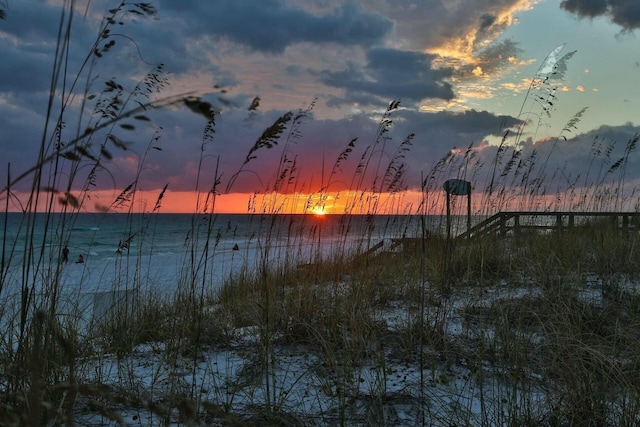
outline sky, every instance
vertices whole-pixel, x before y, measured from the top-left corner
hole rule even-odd
[[[161,0],[144,3],[97,0],[75,0],[67,51],[62,50],[59,80],[51,90],[59,28],[69,23],[69,14],[62,13],[69,0],[0,0],[0,50],[0,174],[4,189],[1,197],[11,211],[24,209],[33,174],[20,175],[36,164],[42,146],[45,154],[75,152],[76,143],[82,146],[81,162],[72,155],[48,157],[40,185],[56,198],[78,201],[82,211],[127,209],[150,211],[162,193],[162,212],[191,212],[202,209],[207,192],[214,189],[217,212],[296,211],[311,210],[337,212],[359,194],[378,194],[388,212],[416,210],[424,187],[436,192],[447,178],[471,180],[474,192],[487,192],[501,145],[522,151],[520,159],[538,158],[537,175],[545,177],[548,196],[554,186],[563,191],[605,183],[601,172],[624,156],[621,197],[632,211],[640,170],[637,152],[628,144],[640,130],[640,40],[640,3],[635,0],[230,0],[176,2]],[[116,108],[131,109],[152,100],[196,95],[213,114],[214,123],[181,103],[151,109],[79,139],[84,130],[105,121]],[[458,155],[447,169],[437,169],[451,153]],[[266,138],[280,118],[283,127],[276,137]],[[128,187],[137,190],[135,198],[117,198]]]

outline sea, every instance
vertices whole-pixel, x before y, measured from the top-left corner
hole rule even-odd
[[[80,254],[88,261],[116,260],[124,255],[139,256],[166,255],[178,260],[188,251],[208,249],[210,255],[234,250],[246,253],[267,248],[285,248],[283,251],[316,256],[319,247],[323,256],[340,244],[353,249],[389,238],[420,236],[422,219],[418,216],[388,215],[292,215],[228,214],[206,215],[180,214],[110,214],[86,213],[70,215],[40,213],[27,216],[20,213],[0,214],[0,225],[3,229],[2,247],[3,259],[22,260],[28,252],[41,255],[50,262],[57,262],[63,247],[68,246],[70,261],[75,261]],[[428,228],[442,229],[445,219],[435,216],[428,219]]]
[[[83,213],[70,215],[5,213],[0,215],[0,226],[3,230],[0,260],[1,269],[0,298],[7,297],[16,305],[27,289],[45,299],[52,291],[67,296],[69,306],[77,310],[95,312],[95,308],[117,305],[120,298],[149,293],[171,297],[182,291],[192,292],[195,286],[205,292],[214,292],[240,275],[253,272],[266,266],[270,268],[291,267],[315,263],[335,257],[351,257],[379,244],[388,245],[395,238],[421,236],[426,227],[431,234],[443,232],[446,218],[396,215],[342,215],[196,214],[143,214]],[[68,260],[63,259],[63,250],[68,247]],[[81,254],[84,262],[76,263]]]

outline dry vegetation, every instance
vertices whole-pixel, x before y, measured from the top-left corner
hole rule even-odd
[[[223,191],[231,191],[236,178],[246,171],[263,150],[277,147],[282,153],[275,176],[280,178],[253,204],[268,213],[255,221],[266,237],[256,266],[245,266],[214,291],[202,273],[210,259],[200,249],[213,247],[215,236],[215,195],[222,192],[218,172],[214,183],[198,183],[199,203],[195,210],[189,260],[175,295],[138,294],[135,302],[85,329],[79,319],[60,315],[59,263],[27,247],[19,275],[10,268],[12,252],[3,250],[0,290],[18,286],[19,303],[3,305],[0,350],[0,422],[4,425],[66,425],[105,422],[142,425],[198,424],[215,425],[525,425],[572,426],[637,425],[640,421],[640,339],[640,295],[637,228],[621,230],[596,221],[567,230],[454,241],[419,229],[420,244],[411,251],[377,252],[365,257],[357,256],[372,245],[371,235],[364,231],[359,251],[351,249],[348,226],[329,257],[320,254],[303,269],[295,256],[282,257],[269,243],[283,228],[278,215],[283,207],[267,197],[295,183],[295,163],[286,156],[314,104],[308,110],[284,114],[258,138]],[[161,67],[157,67],[128,96],[114,80],[107,81],[87,126],[62,144],[61,116],[54,132],[44,131],[42,150],[31,170],[10,180],[1,195],[8,198],[16,184],[33,177],[32,197],[24,207],[22,234],[28,242],[44,220],[43,248],[66,245],[75,217],[88,198],[103,160],[126,147],[115,131],[130,132],[136,120],[147,121],[139,105],[182,104],[207,118],[201,152],[212,141],[216,118],[210,105],[196,98],[150,99],[166,82]],[[452,177],[488,182],[475,213],[479,218],[506,208],[593,211],[622,206],[625,167],[638,139],[628,142],[623,159],[610,161],[611,147],[592,146],[593,170],[586,171],[584,185],[551,195],[546,160],[519,151],[519,136],[506,134],[491,165],[479,164],[472,146],[457,155],[450,153],[434,165],[422,183],[424,199],[413,215],[425,220],[442,201],[441,182]],[[336,170],[351,156],[361,156],[351,178],[352,197],[342,219],[348,224],[353,212],[364,210],[372,217],[380,211],[377,198],[362,198],[361,194],[399,193],[406,188],[403,159],[412,144],[413,134],[397,144],[389,134],[399,102],[393,101],[381,118],[377,136],[359,152],[353,139],[336,159],[326,187],[313,200],[322,202]],[[109,54],[109,26],[122,18],[123,8],[113,9],[88,57],[88,64]],[[135,181],[108,208],[132,209],[136,187]],[[151,220],[139,225],[129,224],[129,236],[143,228],[152,235]],[[49,209],[36,220],[38,198],[47,198]],[[138,14],[153,14],[152,8],[138,3]],[[54,85],[52,97],[71,99]],[[289,228],[289,241],[298,242],[301,236]],[[161,210],[162,192],[149,216]],[[69,48],[68,36],[58,41],[62,51]],[[110,131],[101,142],[97,137],[104,129]],[[575,127],[581,111],[566,127]],[[148,150],[155,148],[156,138],[148,142]],[[64,167],[69,176],[56,173]]]

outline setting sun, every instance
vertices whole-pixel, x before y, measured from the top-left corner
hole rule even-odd
[[[321,216],[325,215],[327,213],[323,207],[317,207],[313,209],[312,208],[311,212],[316,215]]]

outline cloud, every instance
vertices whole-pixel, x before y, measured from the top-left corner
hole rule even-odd
[[[412,2],[403,0],[389,10],[389,16],[402,25],[396,25],[396,33],[407,42],[407,48],[426,51],[435,56],[433,66],[453,69],[455,82],[454,93],[476,91],[475,86],[480,85],[485,86],[490,92],[493,82],[510,73],[523,64],[519,58],[523,51],[512,39],[499,39],[507,28],[517,23],[516,14],[532,7],[535,1],[527,0],[488,0],[444,2],[433,0],[422,2]]]
[[[433,55],[425,54],[419,52],[403,51],[392,49],[378,48],[367,51],[367,65],[361,69],[352,63],[343,71],[332,71],[326,70],[318,73],[319,80],[326,85],[346,90],[346,98],[344,102],[352,101],[356,97],[370,95],[374,97],[367,100],[368,105],[373,99],[384,100],[396,98],[416,102],[429,98],[436,98],[449,100],[454,97],[452,87],[448,80],[453,74],[453,70],[449,68],[434,69],[432,65]]]
[[[518,58],[523,51],[517,44],[511,40],[504,40],[493,44],[479,51],[475,57],[473,62],[460,66],[456,71],[456,75],[460,78],[469,78],[473,75],[480,77],[488,75],[492,76],[501,75],[513,68],[514,58]],[[483,72],[479,75],[473,71],[479,67]]]
[[[522,145],[525,152],[530,152],[535,149],[539,154],[538,159],[548,159],[545,169],[545,173],[549,176],[560,173],[564,176],[564,186],[573,181],[577,187],[591,187],[613,183],[621,184],[627,180],[634,181],[640,179],[640,153],[635,150],[633,142],[640,133],[640,127],[629,123],[621,126],[610,126],[604,125],[590,131],[572,136],[567,133],[568,141],[561,138],[545,138],[535,142],[529,140]],[[612,168],[618,161],[627,162],[625,168]]]
[[[224,188],[236,173],[242,171],[231,188],[231,192],[251,193],[269,191],[282,171],[283,158],[290,167],[295,162],[297,171],[293,174],[295,185],[280,189],[285,192],[318,191],[324,179],[324,185],[334,163],[350,141],[357,139],[350,157],[333,177],[335,191],[347,189],[352,181],[359,161],[364,153],[376,151],[376,155],[364,184],[370,187],[375,176],[381,175],[399,144],[411,134],[415,135],[409,154],[404,161],[407,170],[406,185],[419,188],[421,172],[429,169],[454,146],[463,147],[472,143],[481,144],[487,135],[500,136],[505,128],[517,123],[514,118],[494,115],[485,111],[449,112],[428,113],[400,108],[391,115],[392,123],[384,149],[376,137],[381,116],[375,112],[362,113],[338,119],[305,119],[295,130],[296,138],[287,140],[288,130],[273,148],[261,148],[254,153],[256,158],[243,166],[249,152],[265,129],[284,113],[275,111],[260,112],[250,116],[246,110],[238,108],[223,111],[217,119],[213,139],[203,146],[204,119],[187,111],[161,111],[151,116],[163,126],[158,141],[152,140],[155,129],[139,127],[134,131],[114,131],[122,140],[131,142],[126,152],[109,145],[113,160],[103,162],[103,167],[98,172],[95,189],[114,189],[123,188],[137,180],[139,189],[157,191],[168,183],[172,191],[194,191],[199,180],[201,191],[206,191],[213,185],[216,168],[221,180],[220,188]],[[75,186],[81,188],[90,171],[87,162],[80,170]],[[102,139],[96,138],[92,150],[96,150]],[[378,155],[381,159],[381,167],[374,167]]]
[[[401,25],[396,26],[395,31],[410,49],[424,49],[428,51],[441,50],[469,54],[486,46],[497,39],[507,27],[515,23],[515,13],[529,9],[535,1],[524,0],[426,0],[418,2],[411,0],[397,0],[392,2],[388,1],[379,1],[381,7],[390,18]]]
[[[178,2],[163,0],[160,9],[166,11],[167,15],[177,12],[190,17],[182,23],[186,35],[199,37],[205,35],[229,40],[253,50],[276,54],[281,54],[288,47],[298,43],[309,42],[316,44],[336,43],[343,45],[357,45],[368,46],[381,43],[384,37],[392,28],[392,22],[380,14],[363,10],[357,2],[349,1],[324,14],[315,14],[282,0],[263,0],[258,3],[252,0],[220,0],[213,2]]]
[[[606,17],[626,31],[631,31],[640,27],[640,3],[636,0],[563,0],[560,5],[561,8],[582,18],[594,18],[602,16]]]
[[[420,174],[456,147],[478,146],[478,157],[489,162],[496,149],[489,142],[500,138],[506,129],[518,123],[513,117],[475,110],[462,111],[470,98],[491,97],[510,84],[497,78],[525,64],[518,43],[497,38],[516,21],[516,15],[536,2],[532,0],[371,0],[365,1],[345,0],[225,0],[193,2],[158,0],[156,17],[142,17],[128,13],[104,40],[96,34],[102,16],[97,12],[76,15],[68,59],[67,95],[78,77],[65,115],[62,143],[99,116],[92,115],[107,81],[113,79],[124,88],[122,100],[156,63],[163,62],[170,84],[161,95],[195,89],[218,109],[214,138],[203,147],[204,118],[184,109],[172,108],[146,112],[154,122],[136,123],[136,130],[109,129],[129,144],[127,152],[107,144],[113,159],[104,159],[96,180],[97,189],[121,189],[138,178],[139,188],[159,191],[167,182],[173,191],[193,191],[198,180],[205,192],[215,181],[216,164],[224,185],[241,167],[255,141],[281,114],[317,99],[312,115],[299,129],[300,139],[259,151],[236,180],[232,191],[248,192],[263,191],[275,182],[282,157],[297,165],[297,186],[286,191],[316,190],[346,145],[357,137],[353,153],[335,179],[349,184],[361,155],[374,144],[381,111],[391,100],[399,99],[402,107],[393,113],[393,123],[381,165],[388,161],[398,144],[414,133],[410,153],[404,160],[407,167],[407,186],[419,186]],[[23,0],[12,5],[11,14],[0,23],[0,139],[5,163],[0,165],[0,176],[5,176],[8,160],[14,174],[32,166],[46,123],[49,141],[55,122],[45,123],[59,13],[53,1]],[[564,1],[562,7],[578,14],[612,14],[628,3],[608,1],[604,12],[588,8],[588,2]],[[586,165],[587,134],[562,145],[571,150],[575,165]],[[115,39],[116,44],[100,58],[91,54],[91,46],[97,36],[101,46]],[[90,171],[89,162],[82,163],[74,188],[80,188]],[[105,131],[94,137],[89,148],[96,153],[107,136]],[[542,150],[550,147],[546,140],[522,143],[527,148]],[[262,98],[259,110],[250,114],[246,108],[256,94]],[[92,7],[108,9],[110,1],[92,0]],[[84,89],[97,97],[82,105]],[[228,90],[223,97],[213,91],[216,83]],[[435,105],[444,105],[453,111],[426,111]],[[60,107],[60,98],[55,98],[53,116]],[[90,66],[79,72],[86,58]]]
[[[593,18],[606,14],[608,11],[608,0],[562,0],[560,7],[579,16]]]

